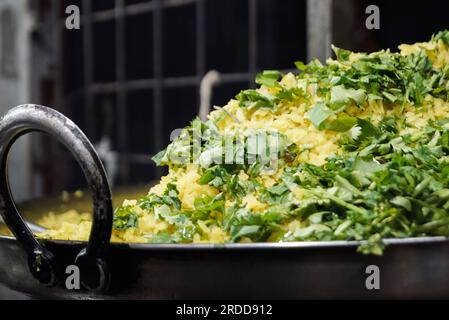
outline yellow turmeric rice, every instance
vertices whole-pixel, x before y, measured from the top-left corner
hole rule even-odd
[[[433,36],[429,42],[399,46],[399,53],[387,50],[371,53],[356,53],[333,47],[336,57],[323,64],[316,60],[306,65],[297,61],[298,72],[284,74],[271,70],[263,72],[257,76],[258,89],[241,91],[223,107],[216,107],[205,122],[196,119],[163,151],[154,157],[156,164],[168,166],[170,172],[141,199],[127,200],[115,212],[112,241],[152,243],[208,243],[325,240],[370,240],[360,250],[366,253],[381,253],[383,238],[449,234],[449,106],[449,32],[444,31]],[[91,229],[90,215],[70,211],[61,215],[46,215],[39,223],[49,229],[41,237],[54,239],[87,240]]]

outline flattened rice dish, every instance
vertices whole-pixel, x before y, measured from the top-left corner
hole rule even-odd
[[[336,58],[328,60],[324,65],[315,60],[306,65],[300,62],[295,63],[299,72],[283,74],[277,71],[264,71],[255,78],[259,88],[242,91],[224,107],[216,107],[205,122],[194,119],[169,146],[152,158],[159,166],[168,166],[169,173],[142,198],[126,201],[115,211],[112,241],[154,243],[196,243],[275,242],[321,240],[368,240],[357,248],[362,253],[381,254],[384,248],[382,239],[427,236],[449,236],[449,30],[434,35],[428,42],[399,46],[400,52],[381,51],[372,53],[356,53],[333,47]],[[66,222],[63,217],[47,216],[41,223],[51,228],[40,237],[56,239],[87,240],[92,222],[71,212]]]

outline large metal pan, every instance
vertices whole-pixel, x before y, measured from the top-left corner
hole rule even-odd
[[[274,243],[213,245],[185,244],[174,245],[162,244],[127,244],[109,243],[113,213],[110,193],[104,170],[92,146],[78,128],[69,120],[53,110],[41,106],[25,105],[11,110],[0,122],[0,213],[15,236],[0,235],[0,282],[14,290],[39,298],[88,299],[94,298],[175,299],[247,298],[268,299],[297,298],[449,298],[449,241],[442,237],[387,240],[387,250],[382,257],[361,255],[355,251],[359,242],[351,241]],[[93,229],[88,243],[67,241],[37,241],[18,213],[10,194],[6,174],[7,155],[10,147],[17,137],[32,130],[40,130],[53,135],[72,151],[83,169],[94,199]],[[80,290],[68,290],[65,285],[65,267],[75,264],[79,266],[84,287]],[[372,272],[380,277],[380,289],[370,287]]]

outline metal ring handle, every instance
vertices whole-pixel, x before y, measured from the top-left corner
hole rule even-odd
[[[69,119],[51,108],[35,105],[23,105],[11,109],[0,121],[0,213],[7,225],[28,254],[30,272],[42,283],[51,286],[56,283],[58,270],[55,258],[51,252],[38,242],[22,218],[15,205],[9,186],[7,165],[8,155],[11,147],[20,136],[33,131],[44,132],[54,137],[69,149],[77,160],[83,171],[93,198],[93,222],[87,246],[78,255],[75,262],[80,268],[82,283],[88,290],[105,290],[109,284],[109,273],[106,262],[102,259],[106,246],[109,244],[112,230],[113,213],[111,197],[111,193],[104,168],[94,148],[82,131]]]

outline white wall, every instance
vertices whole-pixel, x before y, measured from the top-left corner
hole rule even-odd
[[[17,56],[17,76],[13,78],[5,78],[0,74],[0,114],[2,115],[9,109],[20,104],[30,103],[30,85],[29,81],[30,63],[30,53],[29,33],[32,22],[31,17],[27,9],[27,0],[0,0],[0,11],[8,6],[14,9],[16,14],[17,32],[16,50]],[[16,200],[21,200],[30,197],[31,183],[31,167],[30,140],[28,137],[24,137],[13,147],[13,151],[9,161],[10,175],[10,179]],[[0,45],[2,43],[0,38]]]

